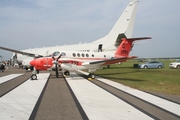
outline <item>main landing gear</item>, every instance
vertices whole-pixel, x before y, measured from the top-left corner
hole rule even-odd
[[[97,76],[93,73],[91,73],[88,75],[88,79],[95,79],[96,77]]]
[[[88,79],[95,79],[96,77],[97,76],[93,73],[91,73],[88,75]],[[67,69],[65,72],[64,70],[64,75],[67,76],[71,75],[70,74],[70,73]]]
[[[65,76],[69,76],[70,74],[70,73],[67,69],[64,73]]]

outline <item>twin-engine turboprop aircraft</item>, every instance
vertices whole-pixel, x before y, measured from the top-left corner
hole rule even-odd
[[[49,55],[55,51],[69,50],[76,51],[96,52],[115,51],[120,44],[121,42],[121,38],[131,38],[133,30],[136,13],[138,2],[138,0],[130,0],[129,4],[127,6],[122,14],[117,21],[113,27],[106,36],[103,37],[90,43],[81,44],[65,45],[48,47],[38,48],[34,48],[23,50],[16,50],[11,48],[3,47],[5,46],[0,46],[0,49],[5,50],[12,52],[14,52],[13,56],[11,58],[12,64],[17,63],[20,65],[27,66],[29,66],[29,62],[35,58]],[[70,40],[74,39],[76,38],[70,38]]]
[[[30,62],[31,65],[34,66],[35,70],[35,74],[36,73],[40,73],[36,71],[45,70],[46,70],[49,68],[51,68],[55,63],[56,69],[56,77],[58,77],[58,64],[64,72],[64,75],[70,75],[69,69],[70,70],[82,70],[86,69],[90,72],[89,77],[93,79],[95,78],[94,72],[99,69],[102,65],[107,65],[116,63],[120,62],[124,62],[130,59],[136,58],[136,56],[129,56],[129,54],[133,45],[133,42],[137,40],[151,39],[151,37],[142,37],[140,38],[122,38],[122,42],[121,43],[113,55],[112,52],[87,52],[69,51],[64,51],[59,54],[59,56],[45,57],[35,59]],[[31,75],[31,79],[37,79],[37,78],[36,74]]]

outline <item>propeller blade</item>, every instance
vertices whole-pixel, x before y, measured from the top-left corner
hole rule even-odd
[[[61,59],[62,54],[61,56],[61,53],[57,59],[57,61],[60,57]]]
[[[55,67],[56,77],[60,76],[59,75],[58,70],[58,59],[60,59],[62,55],[60,54],[58,58],[56,60],[53,55],[52,57],[54,61],[53,62],[54,65],[55,63]]]
[[[58,79],[59,74],[58,76],[58,68],[56,63],[55,67],[56,65],[55,70],[56,68],[56,76]]]

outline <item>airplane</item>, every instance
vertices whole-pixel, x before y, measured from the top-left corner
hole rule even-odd
[[[88,77],[94,79],[96,77],[94,73],[97,70],[103,65],[108,65],[126,61],[129,59],[138,58],[135,56],[129,56],[129,54],[132,48],[133,44],[134,41],[147,39],[151,39],[151,37],[143,37],[139,38],[122,38],[122,42],[114,53],[113,55],[112,52],[88,52],[68,51],[61,51],[63,52],[57,51],[56,53],[60,54],[56,56],[44,57],[38,58],[31,61],[30,63],[33,67],[34,65],[35,70],[31,77],[32,80],[38,79],[36,73],[39,73],[39,71],[44,70],[46,70],[50,68],[55,64],[56,68],[56,77],[58,77],[58,65],[60,65],[60,68],[64,71],[64,75],[70,75],[69,69],[70,70],[83,70],[87,69],[89,73]]]
[[[14,49],[1,46],[0,45],[0,49],[6,50],[12,52],[14,52],[13,56],[11,58],[12,64],[17,63],[20,65],[26,66],[30,65],[29,62],[35,58],[40,57],[47,56],[54,52],[55,51],[69,50],[78,51],[96,52],[115,51],[120,44],[122,38],[131,38],[133,30],[136,13],[138,2],[138,0],[130,0],[129,4],[127,6],[122,14],[117,21],[113,27],[107,35],[101,38],[90,43],[80,44],[67,45],[61,46],[57,46],[47,47],[37,48],[22,50],[16,50]]]

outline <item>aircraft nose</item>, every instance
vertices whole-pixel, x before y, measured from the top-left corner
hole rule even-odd
[[[33,66],[37,65],[36,64],[36,61],[34,60],[33,60],[29,63]]]

